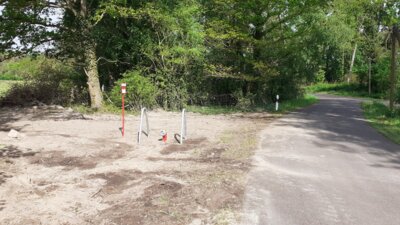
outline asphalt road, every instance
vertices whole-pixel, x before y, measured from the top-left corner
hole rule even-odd
[[[254,158],[254,168],[250,173],[245,195],[242,224],[255,225],[294,225],[298,224],[307,225],[353,224],[366,225],[400,225],[400,146],[393,143],[373,129],[363,118],[359,100],[325,95],[321,95],[319,103],[295,113],[290,114],[272,124],[263,132],[261,145]]]

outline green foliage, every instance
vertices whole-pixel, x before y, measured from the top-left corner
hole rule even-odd
[[[381,103],[375,102],[367,102],[362,104],[365,116],[369,121],[373,127],[374,127],[383,134],[387,137],[392,140],[396,143],[400,144],[400,110],[398,109],[394,111],[390,111],[388,107]]]
[[[231,114],[241,112],[243,112],[244,111],[235,107],[225,106],[215,106],[209,105],[211,106],[204,106],[192,105],[187,107],[187,110],[191,112],[199,113],[205,115],[210,115],[227,114]]]
[[[344,83],[316,83],[318,84],[311,85],[306,87],[306,91],[309,93],[324,93],[337,95],[344,96],[357,97],[376,98],[380,99],[384,97],[383,95],[379,94],[375,94],[369,95],[367,91],[366,92],[364,87],[360,87],[360,85],[351,83],[350,84]]]
[[[0,3],[3,8],[0,27],[3,32],[0,37],[1,60],[17,53],[28,54],[46,50],[46,54],[59,57],[69,64],[74,61],[74,71],[79,71],[64,87],[78,86],[82,96],[88,93],[80,85],[94,81],[82,79],[89,68],[92,74],[99,72],[100,83],[108,90],[112,89],[111,100],[120,105],[118,98],[120,79],[128,79],[123,74],[140,71],[140,77],[146,78],[146,85],[154,88],[153,103],[147,99],[150,92],[136,93],[137,99],[128,106],[136,109],[142,104],[169,109],[178,109],[190,104],[235,105],[239,108],[245,109],[274,102],[275,97],[278,93],[283,100],[295,99],[304,94],[301,88],[305,84],[327,82],[343,82],[349,73],[353,49],[358,45],[352,76],[356,85],[338,87],[330,91],[344,95],[365,96],[368,82],[368,61],[372,63],[372,91],[375,96],[385,96],[389,85],[388,79],[390,59],[386,32],[399,23],[399,3],[394,1],[344,0],[322,1],[318,0],[296,1],[279,0],[275,1],[209,0],[154,0],[150,1],[102,0],[87,0],[78,5],[72,0],[65,0],[63,4],[56,5],[49,1],[37,1],[19,0]],[[42,68],[30,58],[6,61],[0,67],[0,79],[20,79],[39,73]],[[64,14],[58,22],[51,20],[54,7]],[[95,54],[89,57],[86,53],[92,48],[96,48]],[[61,80],[56,77],[41,77],[47,79]]]
[[[268,105],[268,111],[276,113],[286,113],[300,109],[311,105],[317,102],[318,102],[318,100],[314,95],[306,94],[304,96],[293,99],[292,99],[279,103],[279,111],[276,112],[275,109],[275,105],[273,104]]]
[[[121,92],[121,86],[122,82],[127,84],[127,93],[125,97],[125,108],[132,110],[138,110],[142,107],[153,108],[156,104],[155,100],[157,95],[157,90],[149,78],[142,76],[140,71],[129,71],[124,74],[122,79],[119,80],[114,87],[111,92],[111,99],[116,106],[121,107],[122,103]]]
[[[121,107],[119,107],[115,105],[108,102],[106,102],[102,108],[98,109],[91,108],[86,105],[80,104],[75,104],[71,105],[72,109],[76,112],[78,112],[84,114],[102,114],[106,113],[107,114],[111,114],[120,115],[121,113]],[[137,112],[139,111],[127,111],[124,113],[128,114],[137,115]]]
[[[32,58],[33,57],[25,57],[21,58],[17,58],[8,60],[1,63],[0,64],[0,80],[23,80],[23,79],[28,77],[32,74],[36,74],[39,73],[40,68],[40,64],[38,63],[40,60]]]
[[[279,111],[275,111],[275,104],[271,103],[263,105],[253,105],[247,108],[240,107],[236,106],[237,107],[227,106],[188,106],[188,111],[202,114],[207,115],[224,114],[228,114],[248,112],[268,112],[281,114],[279,113],[285,113],[299,109],[313,104],[319,101],[317,99],[315,96],[307,94],[303,96],[296,99],[293,99],[281,102],[279,106]]]
[[[326,77],[325,72],[323,69],[319,69],[315,77],[314,82],[317,83],[324,83],[326,81]]]
[[[11,105],[25,105],[37,101],[48,104],[58,104],[67,105],[76,102],[86,102],[87,97],[85,97],[85,88],[82,87],[83,81],[78,73],[75,72],[74,68],[66,64],[56,60],[43,57],[36,58],[23,58],[20,63],[18,60],[14,61],[12,65],[19,65],[12,68],[14,73],[25,80],[14,83],[1,100],[2,104]]]
[[[5,96],[12,87],[15,84],[21,81],[5,80],[0,80],[0,99]]]

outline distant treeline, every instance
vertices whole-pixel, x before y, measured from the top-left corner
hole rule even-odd
[[[56,1],[39,0],[35,1],[19,1],[3,1],[0,5],[4,7],[0,16],[0,46],[2,61],[0,68],[0,79],[54,79],[48,74],[55,74],[55,80],[62,82],[62,88],[70,98],[58,98],[67,104],[76,101],[86,101],[94,107],[101,107],[104,101],[119,105],[119,83],[128,82],[128,107],[135,108],[142,106],[176,109],[188,104],[239,105],[243,106],[269,103],[274,101],[277,93],[283,100],[295,98],[303,94],[302,87],[307,84],[321,82],[356,82],[361,89],[368,91],[369,82],[373,93],[381,93],[392,97],[398,80],[391,65],[400,42],[399,23],[400,3],[396,1],[342,0],[257,1],[227,0],[146,0],[130,1],[122,0],[110,1],[98,0],[76,1],[72,0]]]

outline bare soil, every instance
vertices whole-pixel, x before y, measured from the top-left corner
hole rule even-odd
[[[235,224],[240,216],[240,210],[247,172],[251,164],[251,155],[258,145],[258,134],[272,117],[267,114],[246,114],[223,116],[205,116],[191,113],[187,114],[188,137],[182,146],[176,140],[180,130],[180,114],[160,111],[149,113],[150,130],[148,138],[144,134],[140,146],[136,141],[139,116],[128,116],[126,123],[126,136],[122,138],[120,130],[120,117],[116,115],[84,115],[57,107],[46,106],[30,108],[0,108],[0,224],[68,224],[73,225],[98,224],[102,225],[115,224],[145,225],[154,224],[189,224],[193,225],[208,224]],[[169,139],[166,144],[160,142],[159,130],[167,130]],[[19,132],[18,138],[11,138],[7,135],[11,128]]]

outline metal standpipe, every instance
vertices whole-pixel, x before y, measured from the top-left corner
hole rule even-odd
[[[147,137],[149,134],[149,125],[147,113],[147,109],[145,107],[141,109],[140,125],[139,126],[138,136],[137,141],[139,145],[141,141],[141,136],[143,132],[143,119],[145,116],[146,120],[146,127],[147,129],[145,133]]]
[[[183,144],[183,140],[187,138],[187,128],[186,113],[186,109],[184,109],[182,110],[181,127],[180,140],[180,144]]]

